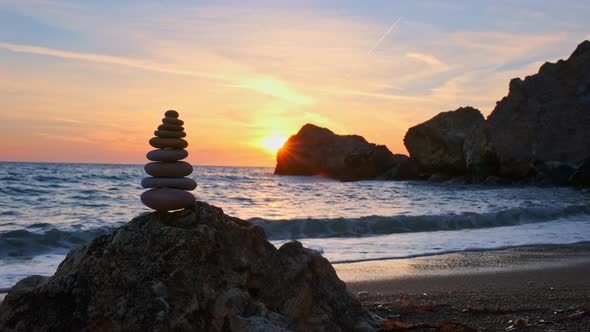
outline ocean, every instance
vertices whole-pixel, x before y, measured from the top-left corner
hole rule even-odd
[[[197,199],[221,207],[226,213],[261,225],[271,241],[277,246],[292,239],[300,240],[304,245],[319,251],[333,263],[424,256],[454,252],[549,244],[570,244],[590,241],[590,190],[571,188],[545,188],[529,186],[501,186],[457,185],[407,181],[398,182],[378,181],[343,182],[316,177],[273,176],[273,168],[196,166],[191,177],[199,183],[195,193]],[[145,176],[142,165],[27,163],[2,162],[0,169],[0,289],[9,287],[30,274],[52,275],[71,247],[80,245],[125,223],[140,214],[150,212],[139,200],[141,192],[140,181]]]

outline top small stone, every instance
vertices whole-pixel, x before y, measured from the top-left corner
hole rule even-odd
[[[165,112],[165,117],[177,118],[179,117],[179,113],[177,111],[171,110],[169,110]]]

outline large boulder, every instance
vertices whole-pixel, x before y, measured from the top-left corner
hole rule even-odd
[[[11,289],[0,307],[0,331],[319,331],[333,331],[372,330],[372,318],[347,291],[344,283],[340,281],[330,263],[317,252],[303,247],[299,242],[289,242],[277,249],[266,240],[264,232],[260,227],[245,221],[225,215],[221,209],[198,201],[193,208],[173,213],[152,213],[139,216],[110,234],[98,237],[86,245],[70,252],[52,277],[35,276],[24,279]]]
[[[291,136],[277,154],[277,163],[274,174],[283,175],[299,175],[310,176],[317,175],[344,180],[354,180],[373,179],[385,172],[395,165],[395,160],[393,155],[386,146],[371,144],[362,137],[357,135],[338,135],[326,128],[322,128],[311,124],[305,124],[296,135]]]
[[[399,154],[394,154],[394,165],[387,171],[376,179],[383,180],[392,180],[396,181],[413,180],[418,180],[420,175],[418,166],[414,160],[405,155]]]
[[[500,175],[521,178],[536,174],[535,164],[547,162],[557,162],[574,165],[590,154],[590,41],[583,41],[566,61],[561,60],[556,63],[545,63],[535,75],[529,76],[522,80],[518,78],[511,80],[508,95],[499,102],[487,120],[492,134],[491,140],[498,158]]]
[[[460,175],[465,174],[467,170],[467,166],[463,150],[466,137],[477,127],[483,126],[485,120],[479,110],[471,107],[463,107],[454,111],[444,112],[427,121],[409,129],[404,138],[404,143],[412,159],[416,161],[421,171],[430,174],[440,173],[452,175]]]
[[[571,176],[569,180],[569,183],[575,186],[584,187],[590,187],[590,157],[588,157],[580,164],[576,170]]]
[[[463,153],[465,161],[465,165],[469,174],[480,180],[489,176],[493,176],[497,174],[499,163],[491,138],[492,134],[487,122],[481,121],[477,121],[470,132],[466,137],[463,144]]]

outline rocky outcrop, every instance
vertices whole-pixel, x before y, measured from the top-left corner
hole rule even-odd
[[[499,102],[487,120],[492,134],[491,138],[499,163],[499,174],[516,178],[526,177],[535,173],[535,164],[542,162],[559,162],[573,165],[590,155],[590,41],[584,41],[567,60],[561,60],[556,63],[545,63],[537,74],[527,77],[523,80],[516,78],[510,82],[509,94]]]
[[[461,175],[465,173],[467,169],[467,165],[464,153],[464,146],[467,136],[472,133],[475,129],[483,126],[485,120],[479,110],[471,107],[463,107],[454,111],[444,112],[427,121],[409,129],[404,138],[404,143],[412,159],[416,161],[421,171],[429,174],[440,173],[455,175]]]
[[[463,151],[467,173],[477,179],[484,179],[489,176],[493,176],[497,174],[499,165],[498,159],[491,138],[492,134],[489,127],[488,123],[477,120],[469,134],[467,135],[463,144]]]
[[[394,157],[394,165],[390,169],[376,179],[383,180],[393,180],[397,181],[412,180],[418,180],[420,175],[419,171],[418,166],[414,160],[405,155],[395,154]]]
[[[277,154],[277,163],[274,174],[283,175],[303,175],[310,176],[317,175],[344,180],[354,180],[373,179],[390,169],[396,164],[395,158],[386,146],[368,143],[363,137],[356,135],[337,135],[328,129],[319,127],[312,124],[305,124],[296,135],[291,136]]]
[[[575,186],[584,187],[590,187],[590,157],[582,162],[571,176],[569,180],[569,183]]]
[[[98,237],[85,246],[71,251],[52,277],[33,276],[20,281],[11,290],[0,307],[0,331],[7,331],[304,331],[334,331],[371,330],[372,319],[347,291],[344,283],[340,281],[330,263],[317,252],[303,247],[299,242],[289,242],[277,249],[266,240],[264,232],[260,227],[245,221],[225,215],[221,209],[197,201],[192,208],[172,213],[152,213],[139,216],[110,234]]]

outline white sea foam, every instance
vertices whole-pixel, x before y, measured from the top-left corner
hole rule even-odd
[[[570,188],[541,188],[526,186],[497,187],[432,184],[425,182],[386,182],[382,181],[342,182],[314,177],[296,177],[274,176],[272,168],[196,167],[192,177],[200,184],[195,193],[198,199],[223,208],[226,213],[262,225],[268,236],[278,245],[288,239],[299,239],[334,261],[349,261],[434,254],[471,249],[483,250],[501,247],[548,243],[570,243],[590,240],[590,191]],[[70,247],[79,245],[128,221],[138,214],[149,211],[139,201],[141,179],[144,175],[142,165],[108,165],[17,163],[0,163],[0,287],[8,287],[18,278],[31,273],[50,275]]]

